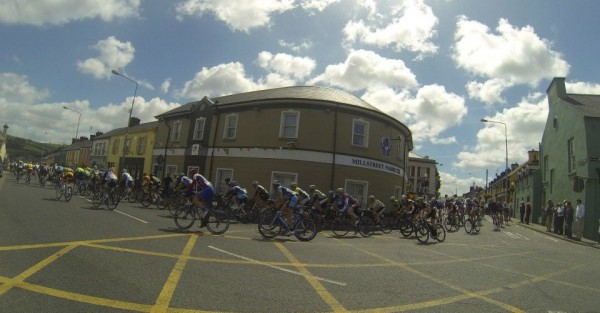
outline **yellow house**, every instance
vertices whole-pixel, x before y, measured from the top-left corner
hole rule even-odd
[[[108,146],[106,158],[106,163],[108,168],[114,168],[116,174],[121,173],[124,168],[132,175],[134,179],[138,179],[142,177],[143,173],[153,173],[152,155],[158,122],[151,122],[122,128],[109,132],[110,136]]]

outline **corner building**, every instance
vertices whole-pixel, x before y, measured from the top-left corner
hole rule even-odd
[[[403,194],[405,187],[405,171],[408,161],[408,154],[413,148],[411,132],[405,125],[361,99],[345,92],[329,88],[305,86],[295,86],[244,93],[212,98],[207,97],[156,116],[160,122],[154,150],[155,173],[164,174],[199,172],[211,180],[219,192],[225,192],[224,179],[229,177],[252,192],[251,182],[257,180],[268,189],[274,179],[286,185],[295,180],[305,191],[311,183],[324,192],[341,187],[359,199],[364,208],[368,195],[373,194],[387,204],[390,196]]]

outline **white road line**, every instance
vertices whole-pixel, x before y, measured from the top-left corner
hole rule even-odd
[[[138,218],[130,215],[126,213],[122,212],[118,210],[115,210],[113,211],[119,213],[136,220],[147,224],[148,222]]]
[[[518,239],[518,237],[514,234],[510,232],[506,231],[503,232],[503,233],[510,237],[514,239]]]
[[[538,236],[546,239],[551,240],[555,242],[558,242],[558,240],[549,236],[548,236],[541,234],[536,233],[537,236],[538,234]]]
[[[248,261],[258,264],[263,265],[270,268],[275,269],[289,273],[301,276],[307,276],[299,272],[273,265],[267,264],[263,262],[249,258],[229,252],[212,246],[207,246],[210,248],[217,251]],[[316,276],[312,276],[318,280],[342,286],[346,286],[347,284],[343,282],[340,282]]]

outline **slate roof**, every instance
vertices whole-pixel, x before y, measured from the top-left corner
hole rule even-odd
[[[383,113],[378,109],[360,98],[346,92],[332,88],[313,86],[291,86],[286,87],[263,90],[249,92],[210,98],[219,106],[231,104],[251,103],[257,101],[283,99],[295,99],[321,101],[328,102],[352,105]],[[157,116],[157,118],[161,116],[190,112],[193,105],[202,101],[194,101],[186,104]]]
[[[129,133],[141,132],[144,131],[149,130],[158,126],[159,121],[155,121],[153,122],[145,123],[130,127],[129,129]],[[126,127],[121,127],[123,128],[118,128],[110,131],[94,138],[94,140],[109,138],[116,135],[126,134],[128,128]]]
[[[571,104],[571,107],[578,111],[585,116],[590,117],[600,117],[600,95],[575,94],[567,94],[568,98],[566,101]]]

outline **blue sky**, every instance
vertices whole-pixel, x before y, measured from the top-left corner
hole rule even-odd
[[[502,125],[480,123],[482,118],[505,122],[508,130],[509,163],[523,163],[529,149],[537,149],[546,120],[548,107],[545,91],[553,77],[566,77],[567,92],[600,94],[598,57],[600,29],[597,18],[600,2],[592,0],[565,1],[561,0],[415,0],[397,1],[346,0],[60,0],[55,1],[1,0],[0,10],[0,123],[9,125],[10,134],[45,142],[66,143],[75,135],[78,115],[63,105],[81,113],[80,136],[125,126],[135,84],[110,72],[115,69],[139,83],[133,115],[149,123],[155,115],[193,100],[261,89],[295,85],[318,85],[341,89],[360,97],[409,126],[413,134],[416,155],[431,157],[441,163],[442,193],[465,192],[471,184],[484,185],[487,169],[491,178],[505,167],[504,129]]]

